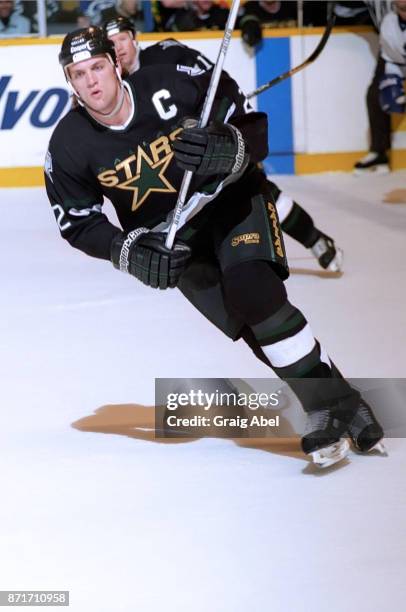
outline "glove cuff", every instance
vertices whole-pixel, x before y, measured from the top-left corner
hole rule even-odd
[[[233,174],[241,172],[247,165],[249,160],[249,156],[246,145],[245,141],[239,129],[230,124],[226,124],[232,131],[236,142],[237,148],[234,165],[231,169],[231,173]]]
[[[113,240],[111,248],[111,260],[115,268],[120,270],[120,271],[128,273],[129,263],[129,256],[132,248],[139,238],[144,234],[149,232],[148,228],[140,227],[142,228],[137,228],[131,231],[127,234],[121,234]]]

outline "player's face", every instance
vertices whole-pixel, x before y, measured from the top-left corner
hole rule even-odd
[[[90,107],[93,111],[105,114],[109,113],[114,108],[117,103],[120,89],[118,79],[114,67],[107,57],[103,56],[97,56],[69,66],[68,70],[71,83],[75,91],[86,106]]]
[[[137,53],[133,38],[131,32],[127,31],[123,31],[113,35],[109,37],[114,44],[117,56],[124,70],[129,71],[135,62]]]
[[[211,0],[196,0],[195,3],[199,10],[203,12],[206,12],[210,10],[213,4],[213,1]]]

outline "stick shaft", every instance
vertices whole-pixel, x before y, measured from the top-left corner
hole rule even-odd
[[[240,0],[233,0],[225,28],[224,35],[217,59],[214,67],[199,121],[198,127],[204,127],[207,125],[219,82],[222,70],[236,20],[240,2]],[[184,206],[187,194],[193,174],[193,171],[186,171],[184,174],[173,216],[168,232],[165,245],[168,249],[172,248],[179,222],[181,213]]]
[[[335,22],[335,17],[333,9],[335,3],[329,3],[329,12],[326,27],[320,40],[317,46],[308,58],[303,62],[297,66],[276,77],[253,91],[246,96],[250,99],[262,93],[272,87],[289,78],[309,65],[321,54],[328,40]]]

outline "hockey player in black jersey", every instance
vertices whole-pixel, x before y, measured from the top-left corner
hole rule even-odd
[[[173,39],[167,39],[143,49],[139,48],[135,29],[131,21],[123,17],[117,17],[106,22],[103,27],[109,38],[113,41],[117,55],[125,74],[133,74],[139,69],[146,66],[158,64],[179,64],[190,68],[197,72],[201,70],[210,70],[213,65],[202,53]],[[295,202],[274,183],[268,180],[277,209],[283,231],[311,251],[322,268],[334,272],[340,272],[342,268],[343,253],[335,244],[334,240],[325,234],[315,226],[312,218],[300,205]]]
[[[308,428],[302,439],[302,449],[322,465],[331,464],[346,455],[347,447],[343,437],[348,434],[359,450],[366,450],[378,444],[384,433],[368,408],[369,420],[360,419],[361,395],[343,379],[313,334],[303,314],[289,302],[283,281],[289,275],[277,214],[267,181],[256,165],[267,155],[266,115],[247,111],[244,97],[235,82],[225,74],[221,78],[209,125],[205,128],[183,127],[200,113],[209,81],[208,73],[192,76],[173,66],[151,66],[140,70],[123,82],[112,43],[100,28],[89,28],[70,33],[65,37],[59,57],[70,87],[79,102],[58,124],[52,136],[45,164],[46,189],[62,236],[73,246],[92,256],[112,261],[115,267],[154,288],[177,287],[198,310],[233,340],[243,338],[259,358],[291,385],[308,415]],[[181,215],[178,234],[172,251],[166,248],[165,239],[184,169],[192,170],[194,175],[187,201]],[[102,212],[104,196],[114,205],[121,227],[114,226]]]

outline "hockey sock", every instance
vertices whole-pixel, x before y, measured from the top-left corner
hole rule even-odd
[[[310,327],[298,310],[289,304],[285,310],[285,314],[291,313],[282,324],[283,312],[278,313],[281,317],[274,316],[272,321],[268,321],[256,326],[251,330],[252,334],[244,334],[244,338],[259,359],[271,367],[278,376],[285,381],[294,392],[300,401],[305,411],[309,412],[333,405],[343,399],[357,394],[341,375],[320,344],[311,333]],[[304,321],[304,326],[298,331],[294,331],[300,328]],[[288,327],[293,334],[288,335]]]
[[[325,350],[313,336],[310,326],[301,312],[287,301],[280,310],[261,322],[250,327],[250,334],[245,333],[244,338],[252,349],[258,358],[271,367],[276,374],[288,384],[300,400],[305,411],[308,412],[335,404],[341,399],[352,396],[356,393],[344,379],[329,358]]]
[[[351,388],[331,362],[326,352],[315,338],[307,321],[301,312],[288,301],[284,284],[266,261],[248,261],[233,267],[225,272],[223,280],[224,297],[228,309],[242,318],[249,329],[244,332],[243,336],[258,358],[271,367],[280,378],[285,379],[297,395],[306,411],[310,411],[353,393]]]
[[[293,202],[293,205],[287,217],[283,221],[281,226],[284,232],[307,248],[312,247],[319,237],[320,233],[318,229],[315,226],[312,218],[304,209],[295,202]]]

